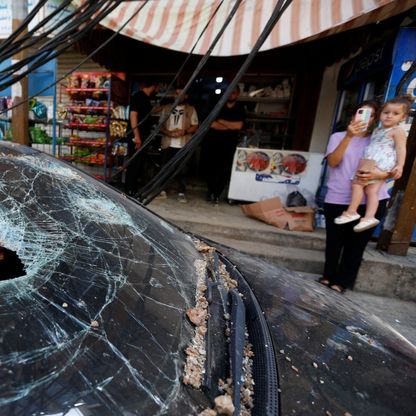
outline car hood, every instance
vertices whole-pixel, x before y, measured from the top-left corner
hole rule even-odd
[[[266,317],[277,357],[280,388],[280,404],[283,415],[293,414],[300,415],[414,415],[416,399],[416,346],[411,343],[378,318],[366,312],[353,302],[315,282],[310,281],[284,269],[217,244],[217,248],[235,265],[251,287]]]
[[[0,142],[0,244],[17,253],[25,268],[26,275],[9,280],[0,281],[0,415],[35,415],[66,414],[70,411],[77,415],[195,414],[204,402],[203,396],[190,398],[190,389],[180,382],[184,359],[184,348],[191,338],[193,329],[184,316],[184,311],[195,303],[195,260],[200,258],[192,239],[116,191],[59,161],[26,147]]]

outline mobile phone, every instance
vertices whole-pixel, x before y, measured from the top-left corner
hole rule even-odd
[[[359,108],[356,113],[355,116],[355,121],[360,121],[365,123],[366,125],[365,129],[363,130],[366,130],[368,126],[370,118],[371,118],[372,110],[371,108],[366,107],[364,108]]]

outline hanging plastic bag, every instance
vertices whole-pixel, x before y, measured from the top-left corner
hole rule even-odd
[[[35,99],[33,99],[29,101],[29,106],[35,117],[35,119],[42,120],[46,120],[47,118],[47,109],[46,105],[40,102]]]
[[[289,207],[295,207],[306,206],[307,202],[304,196],[298,191],[294,191],[290,193],[289,193],[286,200],[286,206]]]

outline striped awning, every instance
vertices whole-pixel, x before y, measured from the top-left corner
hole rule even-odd
[[[146,43],[178,51],[187,52],[196,44],[194,54],[204,54],[207,50],[235,3],[235,0],[153,0],[151,1],[125,1],[101,22],[102,25],[116,31],[130,18],[132,19],[120,33]],[[293,0],[260,50],[267,50],[301,41],[329,35],[386,19],[416,6],[416,0]],[[214,56],[227,56],[248,54],[269,18],[278,0],[244,0],[213,52]],[[217,14],[213,12],[219,7]]]

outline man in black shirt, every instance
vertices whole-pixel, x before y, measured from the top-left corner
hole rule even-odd
[[[155,83],[144,83],[139,91],[132,95],[130,105],[130,122],[132,133],[128,139],[128,152],[130,157],[138,150],[150,134],[152,125],[150,114],[152,109],[150,98],[156,91],[156,87]],[[125,192],[131,196],[135,196],[137,192],[138,182],[139,177],[143,177],[144,173],[143,168],[144,166],[145,152],[141,152],[132,162],[127,169],[125,183]]]
[[[229,179],[234,155],[239,139],[239,133],[243,129],[245,117],[244,107],[237,101],[240,91],[237,86],[230,95],[226,103],[219,113],[217,119],[213,122],[209,131],[202,150],[205,161],[206,179],[208,190],[208,200],[217,204],[222,193]]]

